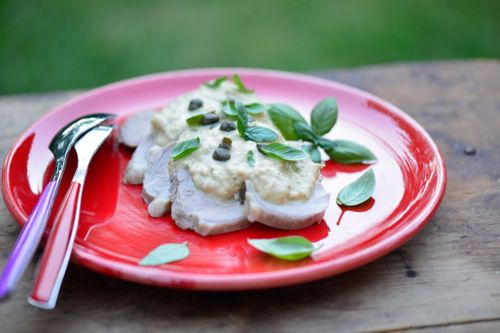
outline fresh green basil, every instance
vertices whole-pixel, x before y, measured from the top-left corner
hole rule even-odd
[[[301,236],[288,236],[269,239],[249,239],[247,240],[249,244],[258,250],[279,259],[294,261],[303,259],[309,257],[316,249],[312,243],[307,239]]]
[[[369,164],[375,163],[377,160],[376,156],[367,148],[354,142],[346,140],[336,140],[320,139],[318,142],[319,144],[325,151],[331,159],[338,163],[345,164],[354,164],[358,163]]]
[[[317,134],[321,136],[327,133],[332,129],[335,124],[337,120],[338,110],[336,99],[328,97],[318,103],[313,109],[311,115],[311,126],[313,131]]]
[[[293,125],[295,132],[299,139],[315,143],[317,142],[318,138],[317,136],[307,124],[297,122],[293,124]]]
[[[252,115],[256,115],[261,114],[265,112],[269,109],[269,106],[259,103],[252,103],[250,104],[246,104],[245,107],[248,113]]]
[[[238,131],[243,138],[244,136],[245,130],[248,126],[249,119],[248,116],[246,109],[243,104],[239,102],[235,102],[235,107],[237,114],[237,127]]]
[[[307,122],[299,112],[287,105],[283,104],[269,104],[268,114],[271,119],[272,123],[278,128],[283,136],[287,140],[298,140],[299,138],[296,133],[294,127],[294,123],[302,123],[307,125]]]
[[[295,148],[284,144],[278,143],[273,143],[265,145],[259,145],[258,150],[265,155],[277,159],[287,161],[297,161],[306,159],[310,156],[307,153],[300,149]]]
[[[338,195],[336,200],[337,204],[347,206],[356,206],[368,200],[372,195],[374,191],[376,182],[374,173],[372,169],[371,169],[366,172],[360,177],[345,187],[341,189]]]
[[[144,266],[155,266],[170,263],[181,260],[189,256],[190,252],[186,242],[178,244],[179,243],[164,244],[159,246],[147,254],[139,263],[139,265]]]
[[[232,77],[233,82],[237,85],[238,89],[239,92],[246,93],[253,93],[254,91],[255,90],[248,89],[244,84],[239,76],[240,75],[234,74]]]
[[[227,117],[232,118],[237,118],[238,114],[236,110],[236,107],[234,102],[232,101],[225,101],[223,102],[222,103],[222,111]]]
[[[247,163],[250,167],[254,167],[255,163],[255,156],[253,151],[251,149],[249,152],[248,150],[247,157]]]
[[[253,141],[258,143],[263,142],[272,142],[278,139],[278,135],[276,132],[269,128],[260,126],[249,126],[244,129],[243,138],[246,140]]]
[[[222,83],[223,82],[227,80],[227,77],[225,76],[221,76],[211,81],[204,83],[204,85],[210,88],[215,89],[219,87]]]
[[[192,116],[186,119],[187,124],[190,126],[196,126],[201,125],[201,123],[204,117],[204,114],[199,114]]]
[[[302,148],[305,151],[310,155],[312,161],[316,163],[321,163],[321,154],[319,150],[316,146],[311,144],[312,145],[303,145]]]
[[[174,160],[178,160],[187,156],[199,148],[201,143],[199,137],[196,137],[196,138],[180,142],[180,143],[176,144],[172,151],[171,156]]]

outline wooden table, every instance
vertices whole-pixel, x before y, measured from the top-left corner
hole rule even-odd
[[[448,166],[448,184],[446,197],[437,213],[422,232],[399,249],[372,263],[348,273],[313,283],[272,290],[241,292],[188,292],[150,287],[104,277],[82,267],[70,265],[56,310],[49,312],[33,308],[26,303],[32,272],[27,273],[17,292],[10,301],[0,304],[0,331],[5,332],[310,332],[373,332],[378,331],[403,332],[500,332],[500,62],[490,60],[388,65],[315,73],[371,92],[401,107],[427,129],[442,151]],[[77,94],[77,92],[54,93],[0,97],[0,156],[2,160],[16,137],[34,120],[58,104]],[[2,267],[19,231],[18,227],[7,211],[4,204],[0,202],[0,263]],[[468,146],[469,153],[476,151],[475,155],[463,153]]]

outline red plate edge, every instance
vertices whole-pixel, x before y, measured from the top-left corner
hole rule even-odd
[[[233,290],[258,289],[289,285],[311,281],[338,274],[365,264],[382,256],[409,240],[423,228],[438,208],[444,196],[447,179],[445,162],[440,151],[429,135],[417,122],[404,112],[395,106],[371,94],[356,88],[332,81],[305,75],[272,70],[241,68],[210,68],[184,70],[148,75],[117,82],[95,89],[71,99],[42,116],[19,136],[10,149],[3,164],[2,183],[2,192],[7,208],[21,226],[27,219],[13,200],[12,194],[8,191],[7,172],[13,153],[26,136],[35,128],[38,123],[51,114],[59,111],[82,99],[88,98],[98,94],[156,79],[170,79],[175,77],[226,72],[257,75],[278,76],[298,81],[308,82],[345,90],[363,97],[380,105],[406,122],[424,138],[433,151],[437,161],[437,186],[427,206],[414,218],[407,223],[395,234],[390,235],[378,242],[355,252],[314,265],[272,272],[218,275],[198,273],[189,273],[169,271],[167,279],[164,269],[149,267],[145,272],[144,268],[120,263],[96,255],[90,250],[76,244],[72,254],[72,260],[105,275],[157,286],[168,286],[185,289],[210,290]]]

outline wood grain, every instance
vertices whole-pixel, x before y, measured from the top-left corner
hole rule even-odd
[[[407,112],[428,130],[442,151],[447,163],[449,179],[446,196],[436,215],[422,232],[402,247],[375,262],[348,273],[313,283],[271,290],[224,293],[187,292],[149,287],[104,277],[75,265],[69,267],[57,309],[51,312],[35,309],[24,302],[30,288],[31,271],[26,275],[17,293],[7,302],[0,304],[0,331],[13,332],[303,332],[500,332],[500,62],[483,60],[432,63],[400,64],[319,73],[315,74],[359,87],[394,103]],[[0,96],[0,157],[2,161],[13,140],[39,116],[77,93],[67,92],[36,95]],[[8,213],[4,204],[0,202],[0,266],[4,264],[19,229]],[[477,152],[475,156],[464,155],[465,147],[473,147]]]

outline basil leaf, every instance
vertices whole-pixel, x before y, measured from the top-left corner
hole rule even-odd
[[[313,109],[311,116],[311,126],[315,133],[319,135],[323,135],[327,133],[332,129],[335,124],[337,120],[338,110],[336,99],[328,97],[318,103]]]
[[[283,104],[270,104],[269,106],[268,113],[274,126],[279,129],[281,133],[286,140],[298,140],[299,138],[296,133],[293,124],[296,123],[303,123],[307,125],[307,122],[299,112],[287,105]]]
[[[345,187],[341,189],[338,195],[336,200],[337,204],[347,206],[355,206],[360,204],[368,200],[372,195],[374,191],[376,182],[374,173],[372,169],[371,169],[366,172],[360,177]]]
[[[190,252],[186,242],[179,244],[175,243],[165,244],[159,246],[147,254],[139,263],[139,265],[144,266],[154,266],[161,265],[181,260],[189,256]]]
[[[171,156],[174,160],[178,160],[187,156],[199,148],[201,142],[200,141],[199,136],[194,139],[187,140],[179,143],[174,147],[172,151]]]
[[[270,142],[274,141],[278,139],[278,134],[270,128],[258,126],[252,126],[244,129],[244,133],[243,136],[245,140],[247,140],[257,142]]]
[[[237,85],[239,91],[243,93],[250,93],[254,92],[254,90],[248,89],[244,84],[239,76],[240,75],[234,74],[232,77],[233,82]]]
[[[227,80],[227,77],[225,76],[221,76],[211,81],[204,83],[204,85],[210,88],[214,89],[218,88],[221,84],[223,82]]]
[[[298,236],[285,236],[287,237],[282,237],[270,239],[247,239],[248,243],[258,250],[280,259],[294,261],[303,259],[309,257],[316,249],[312,243],[304,237]]]
[[[249,118],[248,120],[248,115],[244,106],[244,105],[239,102],[235,102],[235,107],[237,114],[237,129],[241,136],[244,136],[245,131],[248,126]]]
[[[187,124],[190,126],[196,126],[201,125],[201,122],[204,117],[204,114],[199,114],[192,116],[186,119]]]
[[[293,125],[295,132],[299,139],[311,142],[316,143],[317,139],[316,135],[311,129],[308,125],[300,122],[297,122],[293,124]]]
[[[255,157],[254,152],[250,150],[249,152],[248,150],[247,157],[247,163],[250,167],[254,167],[255,163]]]
[[[367,148],[354,142],[346,140],[336,140],[320,139],[318,143],[325,151],[329,156],[330,158],[338,163],[345,164],[354,164],[358,163],[369,164],[375,163],[377,160],[376,156]]]
[[[302,148],[305,151],[310,155],[312,161],[316,163],[321,163],[321,154],[318,148],[314,145],[303,145]]]
[[[256,115],[261,114],[267,111],[269,108],[268,106],[260,103],[251,103],[244,106],[249,114]]]
[[[238,112],[237,114],[235,103],[231,101],[225,101],[223,102],[222,103],[222,110],[224,114],[230,118],[235,118],[238,116]]]
[[[307,153],[300,149],[295,148],[284,144],[278,143],[270,143],[272,144],[262,145],[258,146],[259,151],[265,155],[274,158],[281,160],[290,161],[297,161],[306,159],[309,157]]]

